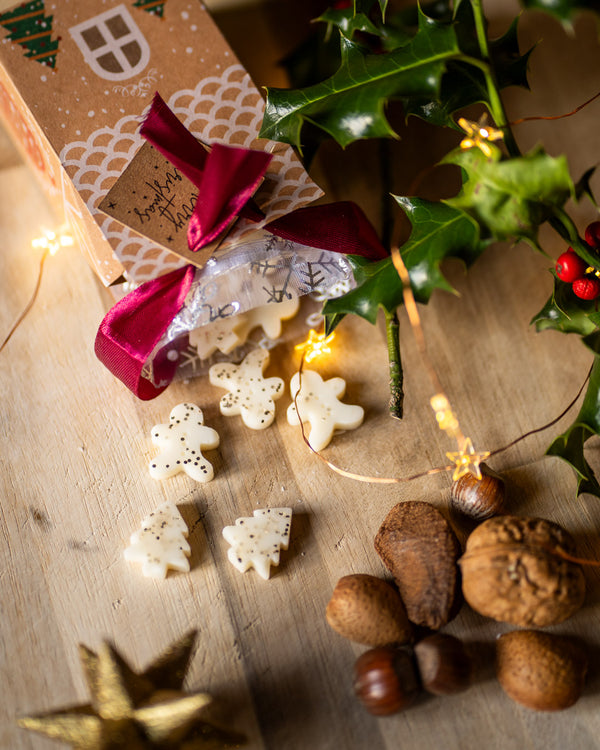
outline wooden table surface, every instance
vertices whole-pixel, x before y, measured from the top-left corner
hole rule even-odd
[[[490,660],[494,639],[510,627],[483,618],[465,606],[445,630],[464,639],[478,654],[475,682],[467,692],[453,697],[425,699],[403,714],[381,720],[368,715],[352,696],[352,664],[364,648],[345,641],[327,627],[323,611],[338,578],[351,572],[386,575],[372,541],[389,508],[401,500],[426,500],[447,512],[451,479],[444,474],[401,485],[367,485],[337,476],[311,454],[285,417],[288,395],[278,402],[276,424],[258,433],[218,413],[220,391],[203,378],[173,385],[155,401],[140,403],[95,359],[92,340],[110,301],[75,248],[64,250],[47,262],[37,302],[0,356],[0,508],[0,748],[44,750],[62,745],[15,727],[15,717],[88,701],[76,644],[95,648],[109,638],[134,668],[141,669],[189,629],[200,631],[186,689],[206,690],[224,702],[234,726],[249,735],[248,747],[292,750],[386,748],[586,749],[600,746],[599,672],[600,576],[597,569],[586,570],[588,592],[584,609],[552,631],[582,636],[590,646],[591,669],[584,695],[573,708],[556,714],[536,713],[515,704],[499,689]],[[492,247],[466,276],[457,264],[446,269],[461,295],[436,294],[422,315],[430,351],[463,426],[479,448],[493,449],[555,417],[576,394],[592,358],[576,338],[549,332],[538,334],[528,325],[551,291],[550,260],[521,245]],[[342,376],[348,382],[346,401],[365,407],[365,422],[358,430],[336,436],[324,455],[348,470],[376,476],[405,476],[441,463],[452,446],[436,426],[428,404],[432,391],[405,316],[401,313],[407,415],[401,423],[387,417],[387,354],[382,330],[361,320],[344,320],[331,355],[316,366],[323,376]],[[507,480],[512,513],[547,517],[564,525],[576,536],[580,555],[599,558],[600,500],[586,495],[575,499],[575,480],[567,465],[543,454],[553,435],[570,423],[571,414],[552,430],[531,437],[493,461]],[[0,339],[7,332],[33,290],[39,260],[30,241],[55,222],[34,178],[0,131]],[[508,96],[509,116],[562,113],[574,108],[598,90],[599,47],[591,18],[581,18],[573,38],[537,14],[525,14],[523,40],[545,37],[532,66],[534,93]],[[215,466],[215,480],[201,486],[182,475],[159,483],[149,477],[147,465],[154,454],[149,432],[182,400],[197,402],[222,439],[220,448],[207,454]],[[123,551],[142,518],[167,499],[177,504],[190,529],[191,571],[158,581],[142,577],[139,567],[123,561]],[[222,528],[259,507],[289,506],[294,510],[290,546],[268,582],[251,571],[241,576],[229,563]],[[550,153],[567,152],[574,176],[598,161],[598,101],[571,119],[523,125],[516,134],[523,149],[542,139]],[[349,148],[344,166],[332,167],[337,158],[330,148],[319,168],[329,183],[330,199],[353,196],[377,219],[378,206],[363,170],[369,145]],[[412,152],[411,168],[430,162],[437,145],[412,126],[395,149],[395,192],[406,190],[412,174],[400,154]],[[289,379],[299,364],[293,347],[304,326],[301,318],[295,333],[273,350],[268,373]],[[595,217],[592,205],[573,208],[581,228]],[[554,257],[564,250],[555,235],[544,233],[547,250]],[[256,55],[237,48],[259,84]],[[598,440],[591,440],[589,457],[598,466]],[[231,15],[222,24],[237,39]],[[467,527],[451,517],[462,540]],[[510,4],[494,3],[501,16]]]

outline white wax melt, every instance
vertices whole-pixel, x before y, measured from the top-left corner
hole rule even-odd
[[[244,313],[240,313],[230,317],[220,319],[191,331],[189,335],[190,344],[196,348],[198,355],[201,359],[206,359],[217,351],[227,354],[231,353],[235,348],[244,344],[252,331],[256,328],[261,327],[265,335],[270,339],[276,339],[281,335],[282,321],[293,317],[299,309],[299,300],[296,296],[291,299],[256,307]]]
[[[302,422],[310,424],[309,444],[317,452],[328,446],[336,429],[345,430],[355,429],[363,423],[364,411],[361,406],[344,404],[339,400],[345,392],[346,382],[338,377],[324,381],[317,372],[303,369],[301,377],[297,372],[291,379],[290,387],[292,399],[296,399]],[[299,425],[299,421],[296,406],[293,402],[288,408],[287,418],[290,425]]]
[[[130,562],[142,563],[142,572],[145,577],[165,578],[169,569],[184,572],[189,571],[190,567],[188,558],[191,553],[190,547],[186,539],[188,535],[188,529],[175,504],[166,501],[142,521],[141,530],[133,533],[130,538],[130,546],[125,549],[124,554],[125,559]]]
[[[218,350],[223,353],[228,354],[245,341],[245,338],[241,338],[235,330],[240,324],[238,320],[238,316],[218,320],[212,323],[207,324],[190,332],[189,337],[190,344],[196,348],[198,355],[201,359],[206,359]]]
[[[250,310],[242,316],[237,316],[243,319],[235,329],[239,337],[245,341],[249,333],[257,327],[261,327],[265,335],[271,339],[277,339],[281,335],[282,327],[282,321],[292,318],[297,312],[299,308],[299,298],[293,296],[291,299],[265,305],[259,306]]]
[[[153,426],[151,434],[153,443],[162,448],[161,453],[149,463],[150,474],[153,478],[161,480],[172,476],[180,472],[184,472],[193,479],[200,482],[210,481],[214,475],[213,465],[202,454],[202,449],[213,449],[219,446],[219,435],[215,430],[204,425],[202,409],[190,403],[181,403],[171,410],[169,424],[161,424]]]
[[[210,384],[229,390],[220,400],[220,412],[226,416],[241,415],[243,422],[249,427],[257,430],[267,428],[275,419],[275,407],[274,400],[280,398],[284,390],[284,381],[277,377],[264,378],[262,374],[269,361],[269,352],[263,349],[257,349],[250,352],[238,366],[232,363],[219,363],[212,366],[209,371]]]
[[[228,558],[234,567],[242,573],[253,567],[264,580],[269,579],[271,565],[277,566],[279,562],[280,549],[288,550],[292,512],[291,508],[255,509],[253,517],[246,517],[238,518],[233,526],[226,526],[223,530],[223,536],[231,546],[228,552]]]

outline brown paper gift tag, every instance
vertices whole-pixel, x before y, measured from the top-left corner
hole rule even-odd
[[[202,267],[223,239],[229,228],[216,240],[195,252],[189,249],[187,239],[187,227],[198,197],[198,189],[158,151],[149,143],[145,142],[99,206],[103,212],[192,264]]]

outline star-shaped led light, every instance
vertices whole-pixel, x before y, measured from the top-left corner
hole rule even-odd
[[[70,744],[77,750],[147,750],[160,748],[198,750],[239,746],[245,742],[244,736],[213,724],[205,715],[205,709],[213,699],[206,693],[183,693],[181,689],[189,664],[196,633],[192,632],[183,637],[141,673],[134,672],[110,643],[103,643],[97,654],[80,645],[80,657],[91,696],[91,703],[40,715],[23,717],[17,721],[21,727]]]
[[[460,142],[460,148],[464,150],[470,149],[476,147],[480,149],[488,159],[492,154],[492,150],[489,145],[488,141],[493,141],[502,140],[504,136],[502,131],[491,127],[486,124],[487,116],[484,114],[481,119],[477,122],[470,121],[464,118],[458,118],[458,125],[468,135]]]
[[[48,230],[44,230],[44,235],[41,237],[33,239],[31,245],[35,249],[42,249],[46,251],[51,255],[55,255],[61,247],[73,246],[74,242],[73,237],[67,233],[61,230],[57,232]]]
[[[295,346],[295,350],[304,352],[304,360],[308,363],[320,356],[331,353],[331,349],[329,345],[335,337],[335,333],[332,333],[327,336],[323,333],[317,333],[314,329],[310,329],[308,339],[304,342]]]
[[[456,465],[452,477],[454,482],[469,473],[473,475],[476,479],[481,480],[482,476],[480,465],[490,455],[490,451],[475,452],[470,438],[465,438],[459,451],[446,453],[447,458]]]

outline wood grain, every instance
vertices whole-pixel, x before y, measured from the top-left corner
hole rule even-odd
[[[77,654],[78,642],[95,649],[105,637],[113,640],[133,666],[140,669],[191,627],[201,631],[186,688],[208,690],[228,705],[235,727],[249,734],[249,749],[332,750],[452,748],[496,750],[595,748],[600,734],[598,651],[600,647],[600,574],[587,570],[588,594],[583,611],[552,631],[580,635],[588,642],[593,665],[582,700],[563,714],[536,714],[509,701],[493,678],[490,656],[495,637],[510,628],[478,616],[467,607],[445,629],[475,647],[479,656],[476,685],[462,695],[425,699],[405,713],[379,721],[363,712],[351,693],[352,662],[365,649],[342,640],[325,622],[324,608],[339,577],[352,573],[385,574],[372,539],[390,508],[401,500],[426,500],[447,511],[450,479],[446,474],[397,485],[368,485],[337,476],[311,454],[285,416],[288,396],[278,402],[276,424],[258,433],[218,414],[220,391],[203,378],[173,385],[155,401],[140,403],[100,365],[93,353],[94,334],[107,308],[108,298],[75,248],[62,251],[47,263],[36,305],[0,356],[0,610],[0,747],[16,750],[49,750],[59,745],[16,728],[14,717],[87,701],[88,695]],[[430,351],[463,427],[478,447],[494,449],[557,415],[577,392],[592,358],[575,337],[533,332],[528,323],[550,294],[550,260],[521,245],[493,247],[466,275],[456,263],[446,269],[461,296],[438,294],[421,314]],[[362,428],[337,436],[324,454],[343,468],[368,475],[402,477],[444,463],[448,442],[436,427],[428,403],[432,393],[404,314],[400,315],[407,413],[402,423],[389,419],[386,351],[382,331],[360,320],[343,321],[332,357],[317,366],[323,377],[342,376],[348,382],[346,401],[363,405],[366,415]],[[544,516],[564,525],[576,538],[581,556],[599,557],[600,501],[587,495],[576,500],[573,474],[562,462],[542,455],[553,434],[570,422],[568,416],[551,432],[531,437],[492,462],[507,480],[509,509],[518,514]],[[535,53],[531,79],[539,94],[510,93],[508,116],[569,111],[594,93],[598,85],[598,41],[590,18],[581,18],[572,38],[538,14],[525,14],[522,33],[524,46],[543,35],[545,41]],[[34,178],[0,131],[1,335],[11,327],[34,287],[38,261],[29,242],[54,221]],[[149,431],[183,399],[197,402],[221,437],[221,448],[210,454],[216,478],[203,487],[182,476],[160,483],[149,478],[146,464],[154,454]],[[143,517],[166,499],[176,502],[190,528],[192,571],[152,582],[122,559],[123,548]],[[230,566],[220,529],[258,507],[282,505],[293,507],[291,544],[269,582]],[[525,149],[542,139],[551,153],[567,152],[575,177],[597,160],[598,102],[571,119],[523,125],[516,134]],[[333,199],[351,194],[378,220],[379,207],[359,156],[372,146],[360,144],[343,160],[329,148],[319,165]],[[443,148],[411,123],[401,143],[393,146],[395,190],[401,192],[422,164]],[[291,337],[275,349],[267,374],[289,378],[298,364]],[[495,28],[502,30],[513,4],[497,1]],[[590,203],[573,208],[581,226],[596,217]],[[547,233],[544,244],[554,258],[564,249],[558,238]],[[589,459],[598,466],[598,441],[590,442]],[[455,525],[463,541],[468,529]],[[236,50],[243,57],[257,50]]]

